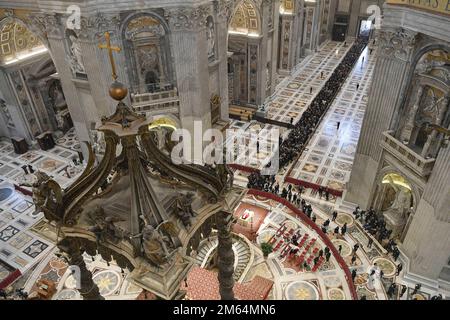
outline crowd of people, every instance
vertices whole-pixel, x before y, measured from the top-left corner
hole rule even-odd
[[[371,208],[367,211],[361,210],[358,205],[353,212],[354,218],[360,221],[362,225],[364,230],[367,232],[381,244],[385,239],[389,239],[389,240],[385,246],[385,249],[391,254],[396,262],[400,254],[400,252],[394,239],[390,238],[392,234],[392,230],[389,230],[386,225],[386,222],[382,214],[377,214],[375,210]],[[370,248],[373,242],[373,238],[369,238],[368,248]]]
[[[303,150],[319,124],[322,117],[326,112],[348,76],[368,42],[368,38],[362,37],[357,40],[328,80],[307,109],[302,115],[300,120],[293,126],[287,138],[280,144],[279,161],[280,168],[284,167],[295,159]]]
[[[300,155],[319,124],[322,117],[326,112],[332,103],[360,55],[368,43],[368,38],[361,37],[356,40],[354,44],[330,77],[307,109],[302,115],[300,120],[294,125],[290,124],[292,129],[285,140],[279,137],[279,167],[282,168],[289,164]],[[249,178],[249,185],[253,188],[268,191],[264,186],[270,181],[270,177],[264,177],[257,173],[253,173]],[[320,190],[320,197],[324,196],[328,201],[330,196],[329,190],[325,188]],[[265,166],[270,167],[271,161]]]

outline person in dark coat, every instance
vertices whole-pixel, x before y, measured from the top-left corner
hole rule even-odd
[[[332,215],[332,221],[335,221],[338,215],[338,212],[336,211],[334,211]]]
[[[347,223],[344,223],[343,227],[341,228],[341,232],[342,236],[344,236],[347,230]]]
[[[400,297],[401,298],[407,290],[407,286],[405,285],[403,285],[401,290],[399,298]]]
[[[354,254],[351,259],[351,265],[352,265],[356,262],[357,258],[355,254]]]
[[[353,282],[354,281],[357,275],[356,269],[353,269],[351,274],[352,278]]]
[[[392,297],[395,292],[396,287],[395,283],[392,283],[389,287],[388,292],[387,290],[387,294],[389,298],[393,298]]]
[[[369,237],[369,240],[367,246],[369,248],[371,248],[373,243],[373,238],[371,237]]]
[[[337,226],[334,230],[334,234],[336,235],[339,234],[339,226]]]
[[[396,272],[396,276],[400,276],[399,275],[403,268],[403,266],[401,263],[397,265]]]

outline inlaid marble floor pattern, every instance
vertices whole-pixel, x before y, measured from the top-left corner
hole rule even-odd
[[[293,75],[284,79],[277,88],[275,93],[266,103],[268,113],[267,117],[272,120],[289,123],[292,117],[296,124],[303,113],[323,86],[334,70],[351,47],[354,41],[347,41],[347,46],[340,42],[328,41],[323,44],[318,52],[306,59],[302,65],[295,71]]]
[[[323,119],[319,127],[297,163],[293,164],[290,176],[302,180],[329,187],[336,190],[343,190],[346,182],[349,180],[362,123],[365,112],[377,54],[376,47],[370,55],[369,48],[366,48],[341,90]],[[340,122],[340,127],[337,131],[337,122]],[[355,87],[359,84],[359,90]]]
[[[344,272],[333,256],[328,262],[324,261],[317,271],[305,270],[297,265],[296,261],[281,256],[281,248],[270,254],[266,262],[275,282],[273,295],[273,299],[302,300],[340,300],[351,299],[350,289],[346,281]],[[368,284],[370,272],[376,262],[379,268],[377,272],[383,270],[385,280],[392,280],[395,273],[395,264],[383,255],[380,249],[374,244],[371,249],[366,246],[368,239],[358,226],[352,215],[345,212],[339,211],[338,218],[329,225],[327,235],[335,247],[342,246],[341,256],[352,271],[354,268],[357,272],[355,283],[358,296],[366,295],[367,300],[386,299],[386,292],[379,278],[375,277],[373,287]],[[308,258],[313,250],[325,249],[325,245],[317,234],[294,214],[290,209],[272,200],[248,195],[244,201],[266,209],[270,211],[258,231],[257,244],[268,242],[283,223],[287,228],[287,232],[292,229],[301,233],[302,237],[308,234],[307,240],[300,251],[301,252],[307,243],[316,238],[314,245],[309,250],[304,259]],[[331,218],[327,211],[313,204],[313,211],[317,218],[316,224],[320,226],[327,219]],[[346,222],[349,230],[344,236],[333,234],[333,229],[337,226],[342,227]],[[360,249],[356,252],[357,260],[351,264],[352,248],[356,243],[360,243]],[[277,237],[274,246],[281,241],[282,237]]]
[[[286,77],[278,86],[276,91],[273,96],[269,98],[267,102],[268,118],[282,122],[289,123],[292,116],[295,124],[314,98],[319,92],[325,83],[352,45],[354,41],[348,40],[346,48],[342,42],[327,41],[320,49],[317,53],[304,60],[303,64],[299,66],[292,76]],[[234,163],[254,168],[261,169],[270,159],[278,144],[278,140],[273,132],[270,136],[271,129],[277,129],[280,136],[286,137],[289,132],[288,129],[270,124],[264,124],[253,121],[249,124],[241,121],[233,120],[230,126],[230,130],[242,129],[241,136],[244,140],[245,144],[245,151],[238,154]],[[260,144],[260,153],[257,154],[256,141],[250,141],[251,132],[259,136]],[[262,140],[270,147],[264,148]],[[314,90],[310,94],[310,88]]]
[[[14,185],[32,182],[32,176],[24,172],[21,166],[30,165],[35,169],[45,172],[60,184],[65,189],[81,171],[83,167],[75,167],[71,158],[78,157],[76,152],[57,146],[48,151],[33,150],[21,155],[15,154],[12,144],[6,141],[0,141],[0,264],[6,264],[5,269],[11,270],[19,269],[23,274],[54,248],[54,244],[33,232],[32,228],[42,220],[44,214],[36,212],[31,196],[30,197],[14,190]],[[10,272],[1,272],[0,281],[7,276]]]

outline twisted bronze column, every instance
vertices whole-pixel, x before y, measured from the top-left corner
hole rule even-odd
[[[71,266],[77,266],[79,269],[79,275],[75,270],[74,275],[75,277],[79,276],[81,278],[75,280],[80,282],[80,287],[78,290],[85,301],[86,300],[104,300],[104,297],[100,295],[99,288],[93,281],[92,277],[92,273],[88,270],[85,262],[82,255],[83,251],[80,242],[76,239],[64,239],[58,243],[58,248],[65,253],[67,262]]]
[[[233,218],[231,213],[222,211],[217,214],[218,243],[218,260],[219,276],[218,274],[220,296],[222,300],[235,300],[233,290],[234,284],[234,280],[233,276],[234,272],[234,253],[232,247],[231,224]]]

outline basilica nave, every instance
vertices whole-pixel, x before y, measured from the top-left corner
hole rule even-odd
[[[450,14],[444,3],[434,7],[405,1],[323,0],[243,0],[185,1],[182,5],[164,1],[114,1],[114,7],[107,8],[98,1],[75,1],[70,7],[59,1],[26,0],[0,3],[0,292],[4,299],[105,300],[432,300],[447,299],[450,289],[450,156],[449,152]],[[204,150],[211,141],[213,162],[207,163]]]

